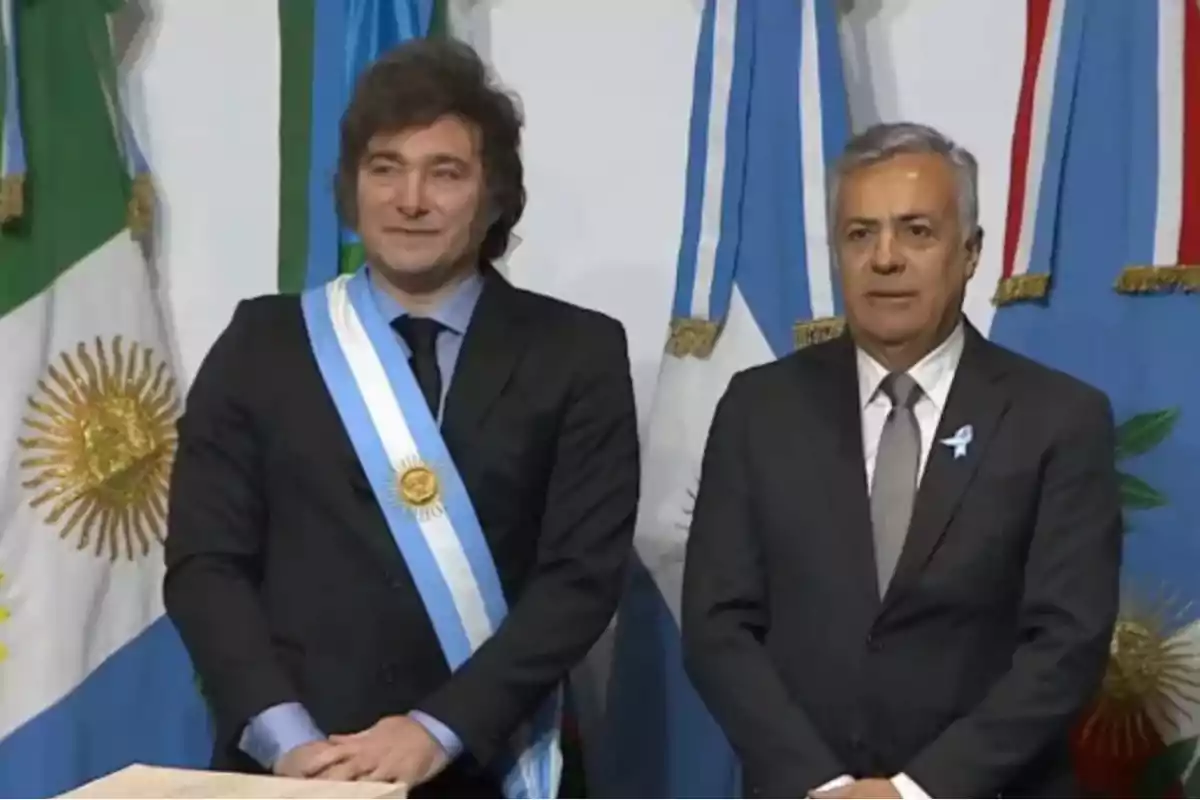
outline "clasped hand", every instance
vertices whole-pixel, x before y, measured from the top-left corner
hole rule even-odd
[[[373,781],[405,784],[411,788],[432,779],[445,768],[448,759],[444,750],[422,725],[406,716],[388,716],[369,728],[355,734],[330,736],[328,740],[309,743],[296,748],[283,756],[276,765],[275,772],[284,776],[343,781]]]

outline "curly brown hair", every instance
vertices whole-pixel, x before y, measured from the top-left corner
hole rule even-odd
[[[340,148],[335,193],[338,214],[346,225],[353,227],[357,221],[357,175],[369,141],[376,135],[431,125],[444,116],[455,116],[467,122],[478,130],[488,202],[496,217],[483,238],[480,257],[490,262],[507,251],[511,231],[522,216],[526,201],[520,145],[523,116],[514,98],[491,82],[486,65],[471,47],[457,40],[434,38],[409,40],[388,52],[366,69],[357,81],[353,96],[341,121]]]

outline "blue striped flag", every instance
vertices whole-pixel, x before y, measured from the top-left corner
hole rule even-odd
[[[352,272],[362,264],[362,250],[355,234],[338,223],[333,192],[338,157],[340,121],[359,75],[373,61],[401,42],[429,35],[444,16],[442,6],[434,0],[279,0],[280,35],[282,56],[280,131],[281,192],[280,201],[280,289],[290,292],[324,284],[341,272]]]
[[[1014,136],[1014,170],[1006,246],[1013,288],[1023,272],[1049,275],[1039,292],[1025,292],[997,311],[990,338],[1093,383],[1109,393],[1119,425],[1117,452],[1127,526],[1122,609],[1103,691],[1074,733],[1077,770],[1086,792],[1099,796],[1138,797],[1200,796],[1200,773],[1195,766],[1200,720],[1200,459],[1200,365],[1194,345],[1200,337],[1200,173],[1200,5],[1193,0],[1100,3],[1095,0],[1028,0],[1030,23],[1022,106]]]
[[[702,453],[716,403],[734,372],[785,355],[797,346],[840,332],[841,298],[832,271],[826,221],[826,171],[848,138],[847,102],[833,0],[707,0],[703,15],[695,68],[685,207],[671,326],[646,440],[643,491],[636,536],[638,560],[619,614],[609,686],[601,794],[616,797],[730,797],[741,791],[737,757],[683,673],[678,620],[684,549]]]

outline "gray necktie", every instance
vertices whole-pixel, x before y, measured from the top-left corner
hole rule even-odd
[[[922,391],[911,377],[903,373],[892,373],[884,379],[880,389],[891,399],[893,405],[880,436],[870,497],[876,559],[880,596],[885,593],[891,580],[908,532],[917,488],[917,480],[921,446],[919,426],[912,408]]]

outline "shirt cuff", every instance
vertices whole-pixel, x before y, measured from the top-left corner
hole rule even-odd
[[[431,736],[439,743],[449,760],[453,761],[462,752],[463,746],[459,737],[442,722],[423,712],[416,710],[409,712],[409,717],[424,727]]]
[[[239,748],[265,768],[271,770],[282,756],[299,746],[326,738],[301,703],[292,702],[273,706],[255,717],[246,725],[239,742]]]
[[[914,781],[905,774],[899,774],[890,779],[897,792],[903,800],[930,800],[930,796]]]
[[[825,783],[813,790],[814,793],[825,792],[851,784],[855,780],[849,775],[842,775]]]

